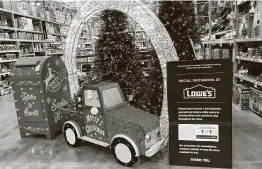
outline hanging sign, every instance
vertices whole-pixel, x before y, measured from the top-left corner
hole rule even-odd
[[[199,60],[197,61],[186,61],[172,62],[168,63],[167,68],[168,105],[170,124],[169,130],[170,138],[170,164],[175,165],[215,167],[224,168],[232,167],[232,83],[232,62],[229,60]]]

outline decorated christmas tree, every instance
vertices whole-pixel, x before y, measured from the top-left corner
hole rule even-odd
[[[196,42],[199,38],[197,29],[195,13],[193,3],[192,1],[161,1],[160,3],[159,16],[160,19],[164,25],[168,32],[173,42],[179,58],[181,60],[192,60],[195,58],[194,53],[190,40],[190,38],[195,45]]]
[[[128,96],[132,95],[134,98],[131,103],[136,104],[138,97],[137,99],[138,94],[142,92],[142,88],[144,81],[143,74],[137,58],[137,49],[135,45],[135,40],[128,28],[128,22],[127,17],[124,13],[114,10],[104,10],[101,15],[102,23],[103,21],[100,35],[100,39],[97,41],[95,55],[96,56],[95,63],[89,78],[88,83],[97,83],[102,81],[106,81],[117,82],[121,88],[125,98],[128,99]]]
[[[105,81],[117,82],[120,86],[126,100],[129,100],[129,95],[133,96],[133,100],[129,103],[136,107],[156,115],[160,115],[162,103],[163,87],[163,82],[161,70],[158,58],[154,50],[149,53],[152,57],[149,64],[151,68],[148,72],[150,78],[145,78],[143,68],[141,64],[141,54],[139,54],[138,49],[135,44],[135,36],[130,32],[128,18],[124,13],[113,10],[106,10],[101,13],[102,26],[99,39],[96,44],[95,59],[95,64],[85,83],[90,84]]]

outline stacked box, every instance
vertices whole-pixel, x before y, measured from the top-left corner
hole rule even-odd
[[[242,110],[248,110],[249,108],[249,102],[250,92],[250,88],[241,84],[234,84],[233,87],[233,93],[232,100],[235,105],[237,105],[238,108]]]
[[[11,10],[11,4],[10,0],[0,0],[0,8],[7,9],[7,10]]]
[[[250,92],[249,105],[249,109],[253,112],[261,117],[262,117],[262,91],[260,91],[254,88],[250,88]]]

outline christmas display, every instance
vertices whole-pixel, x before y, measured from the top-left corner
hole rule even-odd
[[[169,61],[173,61],[178,60],[177,54],[172,42],[170,36],[164,26],[155,14],[145,5],[139,0],[133,1],[124,1],[116,0],[100,1],[86,0],[79,9],[69,29],[68,36],[66,43],[65,50],[65,62],[68,70],[70,86],[70,90],[72,95],[76,92],[79,87],[78,82],[77,76],[76,59],[76,55],[77,45],[84,25],[83,23],[89,19],[92,15],[98,11],[102,11],[108,9],[120,11],[127,14],[131,18],[140,25],[145,32],[148,36],[152,43],[159,59],[160,64],[162,73],[163,81],[163,98],[161,108],[160,122],[161,134],[163,137],[168,135],[168,114],[167,103],[166,80],[166,63]]]
[[[96,52],[94,66],[85,84],[96,83],[103,81],[117,82],[120,86],[124,96],[127,99],[131,95],[135,98],[130,102],[133,106],[137,107],[156,115],[160,115],[163,91],[163,80],[160,65],[157,56],[153,50],[149,55],[154,56],[155,60],[149,60],[148,62],[151,68],[149,72],[150,80],[143,75],[143,68],[140,63],[141,57],[142,57],[134,43],[135,37],[128,31],[128,16],[121,12],[112,10],[106,10],[101,13],[102,24],[101,37],[96,44]]]
[[[161,139],[159,123],[159,119],[153,115],[131,106],[126,103],[122,93],[118,84],[109,82],[103,82],[96,84],[83,86],[75,97],[74,101],[60,109],[62,111],[62,115],[65,120],[63,130],[66,141],[70,146],[75,147],[79,146],[82,140],[88,141],[95,144],[106,147],[110,147],[115,158],[119,163],[125,166],[133,166],[139,164],[140,160],[139,156],[143,155],[150,157],[157,153],[165,144],[166,139]]]
[[[61,133],[61,129],[63,124],[63,120],[60,113],[59,108],[67,104],[71,97],[69,89],[68,74],[65,65],[61,59],[61,58],[57,56],[51,57],[45,57],[23,58],[17,61],[12,70],[11,76],[12,86],[14,92],[13,94],[17,113],[17,117],[20,131],[21,138],[25,138],[27,133],[34,134],[41,134],[46,135],[46,138],[50,140],[55,138],[59,134]]]

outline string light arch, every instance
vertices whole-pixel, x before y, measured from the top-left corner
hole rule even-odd
[[[167,82],[166,65],[168,61],[174,61],[178,60],[177,54],[170,37],[167,31],[164,26],[156,15],[140,0],[110,0],[104,1],[98,0],[86,0],[78,10],[76,15],[72,22],[68,32],[68,35],[66,40],[64,58],[65,63],[68,70],[70,87],[71,95],[73,96],[79,88],[78,80],[77,76],[76,59],[76,54],[78,42],[80,35],[86,21],[94,14],[108,9],[121,11],[126,14],[140,25],[145,32],[148,36],[158,56],[162,72],[163,78],[163,97],[161,113],[160,118],[160,124],[161,132],[163,137],[167,136],[169,124],[168,119],[167,92]]]

